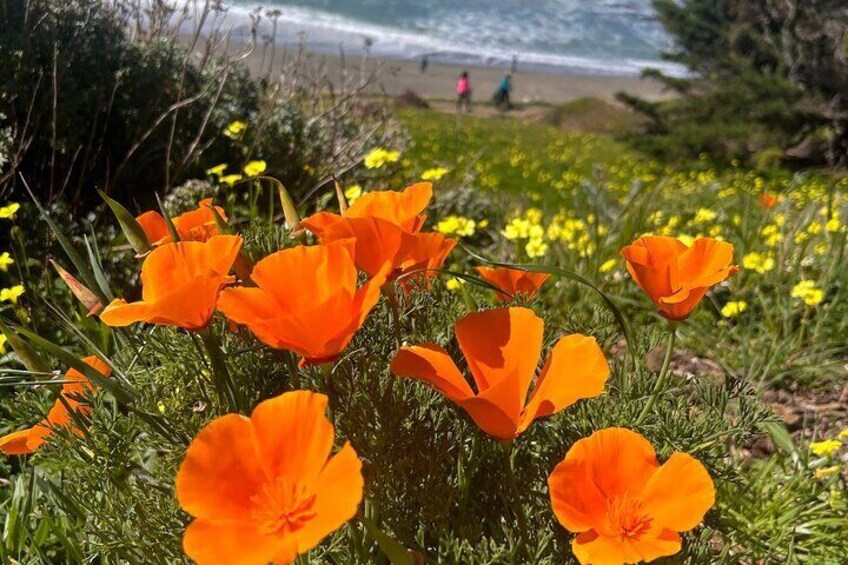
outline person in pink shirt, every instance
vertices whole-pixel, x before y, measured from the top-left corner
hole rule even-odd
[[[457,113],[464,107],[467,112],[470,111],[470,101],[471,91],[468,72],[464,71],[460,76],[457,83],[457,93],[458,97],[457,102]]]

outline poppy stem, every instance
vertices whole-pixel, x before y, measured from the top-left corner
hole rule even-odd
[[[381,287],[389,307],[396,344],[399,348],[402,344],[400,315],[398,296],[393,281],[388,281]]]
[[[231,411],[237,412],[241,412],[242,404],[238,391],[235,387],[226,364],[220,344],[211,325],[198,333],[199,334],[209,356],[212,369],[213,379],[220,402]]]
[[[667,348],[661,369],[652,389],[649,397],[645,405],[639,415],[634,425],[637,426],[642,423],[645,418],[651,410],[665,383],[674,349],[676,338],[676,325],[672,322],[670,325],[670,332],[667,343]]]
[[[509,485],[513,499],[513,506],[519,525],[519,530],[518,535],[521,542],[524,543],[526,533],[529,532],[523,505],[521,504],[518,486],[515,477],[515,473],[513,455],[513,441],[502,441],[501,444]]]

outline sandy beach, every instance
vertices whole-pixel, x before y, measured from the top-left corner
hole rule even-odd
[[[419,61],[388,59],[372,59],[370,64],[378,66],[379,72],[377,81],[370,89],[370,94],[396,96],[410,89],[423,98],[431,100],[454,100],[457,77],[463,71],[469,71],[473,99],[478,102],[489,102],[503,75],[509,69],[486,66],[470,67],[431,62],[423,73]],[[668,95],[657,81],[631,77],[579,74],[571,74],[522,70],[519,64],[517,73],[513,75],[513,102],[559,104],[587,97],[613,101],[616,93],[623,91],[649,99],[657,99]],[[339,55],[308,52],[304,54],[305,63],[314,68],[321,68],[331,82],[341,81],[343,68],[349,75],[358,73],[363,59],[356,57],[346,57],[343,64]],[[259,48],[244,61],[254,74],[260,74],[260,68],[267,70],[269,58]],[[279,73],[284,66],[284,59],[294,56],[290,53],[284,56],[278,53],[272,73]]]

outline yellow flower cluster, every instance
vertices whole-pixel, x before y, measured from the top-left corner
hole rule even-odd
[[[248,162],[244,167],[243,170],[245,174],[249,177],[257,176],[263,173],[267,168],[267,163],[263,160],[256,160]]]
[[[381,168],[387,164],[396,162],[400,159],[400,154],[398,151],[388,150],[381,148],[375,148],[365,155],[364,162],[365,167],[369,169],[374,169]]]
[[[0,208],[0,219],[13,219],[20,207],[20,203],[9,203],[9,204]]]
[[[842,446],[842,442],[835,439],[827,439],[819,442],[814,442],[810,444],[810,448],[813,453],[818,456],[825,456],[827,457],[831,456],[838,451]]]
[[[802,280],[794,286],[791,292],[791,297],[799,299],[809,306],[814,306],[819,304],[823,301],[824,295],[823,290],[817,287],[815,281],[809,280]]]
[[[11,257],[9,252],[3,252],[0,256],[0,271],[7,272],[10,265],[14,264],[14,260]]]
[[[345,198],[349,204],[353,204],[357,199],[361,197],[364,192],[363,187],[359,184],[354,184],[344,189],[344,194]]]
[[[432,181],[441,179],[441,178],[450,171],[446,168],[442,167],[436,167],[424,171],[421,176],[421,179],[425,181]]]
[[[737,301],[729,301],[722,307],[721,312],[722,316],[726,318],[733,318],[738,316],[747,310],[747,302],[743,300]]]
[[[0,302],[7,302],[16,303],[19,297],[24,294],[25,290],[22,285],[16,285],[12,287],[0,289]]]
[[[236,140],[241,138],[244,132],[247,128],[247,124],[242,121],[237,120],[232,122],[224,129],[223,134],[228,138]]]
[[[436,231],[448,235],[456,235],[462,237],[469,237],[474,235],[477,227],[475,220],[462,216],[454,215],[450,215],[438,222],[436,226]]]
[[[542,219],[542,212],[535,208],[531,208],[525,211],[523,215],[515,217],[507,223],[501,233],[506,239],[514,241],[519,240],[527,240],[524,247],[525,252],[530,259],[542,257],[547,253],[549,246],[545,239],[546,232],[541,223]]]
[[[774,269],[775,265],[775,260],[771,255],[754,252],[750,252],[743,256],[742,263],[743,269],[750,270],[763,274]]]

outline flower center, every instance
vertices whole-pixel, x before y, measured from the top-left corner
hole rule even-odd
[[[629,493],[625,493],[612,500],[608,501],[608,505],[607,512],[613,527],[618,529],[621,536],[631,539],[635,539],[640,537],[650,529],[652,518],[642,511],[642,505],[641,501],[630,496]]]
[[[252,518],[260,523],[260,532],[265,535],[278,535],[298,531],[317,514],[313,508],[316,495],[308,491],[304,485],[295,483],[284,477],[278,477],[272,482],[266,483],[260,492],[252,497],[251,501],[253,505],[251,512]]]

